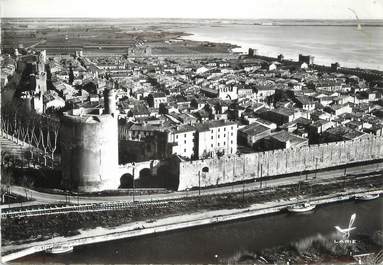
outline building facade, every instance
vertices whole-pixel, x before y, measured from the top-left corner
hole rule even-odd
[[[237,124],[232,122],[226,122],[222,120],[208,122],[198,127],[196,133],[196,155],[199,159],[206,157],[213,157],[217,155],[231,154],[235,154],[237,151]]]

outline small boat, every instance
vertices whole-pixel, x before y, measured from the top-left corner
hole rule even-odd
[[[317,206],[314,204],[312,204],[308,202],[304,202],[306,203],[298,203],[287,207],[287,210],[290,212],[298,213],[303,212],[307,212],[312,210]]]
[[[64,254],[73,252],[73,246],[57,246],[59,247],[54,247],[46,250],[45,252],[51,254]]]
[[[364,195],[359,195],[355,196],[355,200],[366,201],[375,199],[379,197],[379,194],[368,194]]]

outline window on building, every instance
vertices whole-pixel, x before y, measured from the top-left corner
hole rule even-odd
[[[185,139],[186,137],[186,132],[184,135]]]
[[[226,137],[226,134],[222,135],[225,137]]]
[[[186,149],[184,149],[185,154],[186,153]]]
[[[213,144],[211,144],[211,147],[213,147]]]
[[[233,141],[231,139],[231,144],[233,144]]]
[[[185,145],[186,144],[186,140],[184,140]]]
[[[178,135],[176,135],[176,139],[178,139]]]
[[[233,133],[231,133],[231,136],[233,136]]]
[[[220,143],[218,143],[218,146],[220,146]]]
[[[224,131],[226,131],[226,127],[225,126]]]
[[[226,145],[226,142],[222,143],[225,145]]]
[[[212,141],[214,137],[212,135],[211,137]]]
[[[220,128],[218,128],[218,132],[220,132]]]
[[[220,135],[218,135],[218,138],[220,138]]]
[[[235,129],[234,128],[234,126],[231,126],[231,130]]]

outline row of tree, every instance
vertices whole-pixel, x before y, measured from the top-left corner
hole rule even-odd
[[[40,115],[32,112],[28,112],[21,106],[17,104],[8,104],[7,106],[3,107],[1,113],[1,131],[15,138],[13,139],[17,142],[21,141],[37,148],[29,148],[30,155],[30,159],[34,159],[35,153],[41,153],[38,155],[42,155],[44,166],[48,166],[48,158],[52,162],[51,166],[53,166],[55,152],[58,152],[58,146],[59,128],[60,124],[58,118],[57,120],[51,117]]]

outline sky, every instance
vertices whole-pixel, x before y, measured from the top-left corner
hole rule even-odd
[[[153,18],[213,18],[246,19],[278,18],[283,19],[353,19],[354,15],[348,8],[355,10],[360,19],[383,19],[383,0],[133,0],[20,0],[0,0],[1,6],[0,15],[3,17],[97,17],[120,18],[140,18],[144,17]]]

